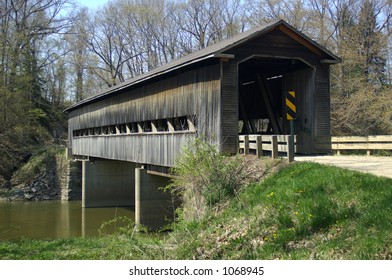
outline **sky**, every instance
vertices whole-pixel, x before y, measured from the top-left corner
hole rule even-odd
[[[91,8],[93,9],[98,7],[101,6],[107,2],[109,1],[107,0],[76,0],[83,6],[87,6],[85,7]]]

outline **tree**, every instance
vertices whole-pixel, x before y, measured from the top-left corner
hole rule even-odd
[[[307,1],[301,0],[247,0],[247,6],[249,6],[249,19],[252,25],[253,26],[257,26],[274,21],[281,19],[283,19],[292,25],[299,30],[306,33],[311,29],[310,22],[311,17],[309,12],[307,8]]]
[[[360,67],[366,80],[365,82],[375,86],[376,88],[380,88],[386,81],[385,76],[387,39],[378,27],[377,18],[377,14],[381,13],[381,11],[376,11],[375,3],[368,0],[364,1],[359,14],[358,23],[359,51],[358,51]]]
[[[48,70],[57,59],[61,56],[59,52],[59,42],[58,38],[67,32],[72,24],[72,16],[66,13],[69,8],[67,0],[1,0],[0,5],[1,26],[0,61],[1,65],[0,72],[0,145],[2,152],[0,156],[0,176],[9,180],[13,169],[29,152],[32,145],[41,144],[50,139],[51,128],[50,119],[53,115],[51,104],[54,96],[52,91],[48,91],[47,76]]]
[[[92,35],[87,38],[88,49],[99,57],[101,63],[92,69],[96,75],[106,83],[108,87],[114,86],[119,82],[124,82],[124,77],[122,73],[122,69],[124,62],[123,58],[124,50],[127,46],[127,41],[126,43],[117,31],[116,21],[117,23],[120,19],[116,10],[117,6],[109,2],[102,10],[98,10],[94,16],[93,19],[87,22],[88,33]]]
[[[87,22],[89,17],[89,13],[87,8],[82,8],[77,11],[76,18],[73,28],[69,34],[65,38],[66,43],[67,43],[66,47],[69,51],[67,54],[67,60],[70,65],[75,78],[73,84],[76,86],[74,87],[75,97],[74,99],[77,103],[86,97],[85,86],[86,71],[89,69],[90,65],[89,63],[91,55],[88,49],[87,43],[89,40],[89,34],[86,29],[85,23]]]
[[[391,94],[390,85],[387,85],[386,72],[386,66],[388,43],[388,36],[384,29],[386,25],[378,17],[384,9],[381,2],[369,1],[359,2],[358,10],[350,14],[351,9],[347,5],[342,5],[341,14],[341,19],[338,31],[338,36],[337,40],[339,53],[342,59],[342,63],[338,67],[338,80],[337,94],[333,95],[333,112],[334,134],[362,135],[391,133],[392,129],[385,125],[392,121],[385,112],[391,103],[384,95]]]

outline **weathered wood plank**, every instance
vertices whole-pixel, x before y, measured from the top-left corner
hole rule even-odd
[[[261,157],[262,155],[262,138],[261,136],[257,136],[256,139],[256,153],[257,157]]]
[[[288,144],[289,135],[239,135],[239,149],[242,149],[246,155],[247,154],[254,150],[256,155],[261,155],[263,151],[267,151],[272,152],[272,157],[279,152],[287,153],[289,151]],[[296,146],[294,146],[295,153],[297,150]]]
[[[216,118],[218,129],[210,131],[212,135],[218,133],[218,139],[221,152],[229,154],[235,154],[238,150],[238,133],[239,135],[238,127],[239,113],[238,104],[239,100],[238,93],[238,67],[236,61],[232,60],[224,62],[223,60],[220,65],[221,83],[217,87],[220,91],[220,97],[218,106],[216,108],[218,116]]]
[[[258,139],[257,138],[261,136],[262,142],[271,142],[274,135],[247,135],[249,137],[249,141],[254,142]],[[277,137],[277,141],[280,142],[286,142],[287,140],[287,135],[275,135]],[[244,137],[245,135],[239,135],[239,140],[242,141],[244,140]],[[296,142],[297,137],[295,134],[294,139]]]
[[[392,142],[392,135],[378,135],[376,136],[368,136],[368,142]]]
[[[332,143],[332,149],[335,150],[392,150],[392,143]]]
[[[143,164],[150,164],[170,167],[174,165],[175,159],[178,155],[180,151],[179,147],[186,144],[191,140],[196,139],[196,132],[189,132],[183,133],[178,132],[170,133],[146,133],[136,134],[108,135],[90,136],[74,138],[72,144],[72,151],[74,155],[96,157],[142,163]]]
[[[250,146],[249,140],[249,136],[247,135],[245,135],[244,138],[243,146],[244,150],[244,154],[246,155],[249,154]],[[252,149],[254,149],[253,144],[252,142]]]
[[[273,159],[276,159],[278,156],[279,146],[278,144],[276,135],[274,136],[272,136],[271,147],[271,154]]]
[[[378,135],[376,136],[335,136],[331,137],[331,142],[334,143],[353,143],[366,142],[364,143],[371,142],[392,142],[392,135]]]
[[[365,136],[344,136],[340,137],[331,137],[331,142],[334,143],[342,143],[351,142],[355,143],[362,142],[367,142],[368,140],[369,139]]]

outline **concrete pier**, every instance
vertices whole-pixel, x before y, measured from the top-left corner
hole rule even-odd
[[[109,160],[91,160],[82,162],[82,207],[104,207],[127,206],[135,206],[135,190],[134,185],[135,179],[134,172],[136,165],[132,163],[128,162]]]
[[[160,188],[170,184],[170,178],[149,174],[145,169],[139,168],[135,168],[135,224],[147,226],[150,230],[157,230],[166,224],[168,219],[172,220],[174,212],[174,208],[170,194],[163,192]]]

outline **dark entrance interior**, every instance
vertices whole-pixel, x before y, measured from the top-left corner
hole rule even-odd
[[[266,58],[254,57],[239,64],[239,134],[289,134],[289,127],[286,118],[284,82],[287,88],[291,86],[286,83],[290,83],[285,77],[290,73],[309,68],[309,66],[300,60],[296,59]]]

